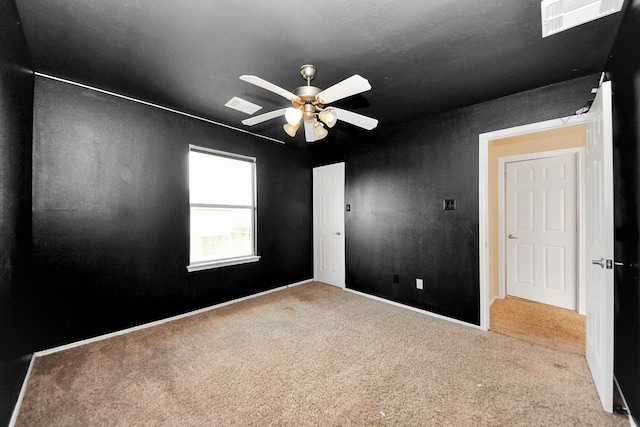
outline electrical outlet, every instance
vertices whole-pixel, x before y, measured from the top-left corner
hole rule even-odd
[[[395,274],[393,276],[393,283],[399,283],[399,275]]]
[[[421,278],[416,278],[416,288],[419,289],[423,289],[423,279]]]

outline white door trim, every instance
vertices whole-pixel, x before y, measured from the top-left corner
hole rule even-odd
[[[586,314],[583,277],[584,265],[584,222],[583,217],[584,211],[583,207],[584,197],[584,147],[579,147],[564,149],[499,157],[498,162],[498,263],[498,282],[499,298],[504,298],[506,294],[506,280],[504,267],[506,260],[505,229],[506,220],[505,213],[506,196],[505,191],[505,173],[507,163],[557,157],[567,155],[574,155],[576,159],[576,204],[577,208],[576,217],[577,228],[576,254],[576,280],[577,286],[576,290],[577,296],[576,304],[577,310],[580,314]]]
[[[488,149],[489,141],[499,139],[566,127],[589,122],[589,117],[583,114],[561,118],[479,134],[479,260],[480,304],[480,329],[489,330],[490,317],[489,290],[489,219],[488,210],[489,204]]]

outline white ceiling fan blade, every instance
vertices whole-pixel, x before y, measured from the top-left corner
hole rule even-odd
[[[242,124],[250,126],[285,115],[286,107],[282,109],[276,110],[242,120]]]
[[[314,130],[314,120],[304,120],[304,124],[305,138],[306,142],[313,142],[316,140]]]
[[[337,108],[331,107],[337,114],[338,120],[346,122],[365,129],[370,130],[374,129],[378,124],[378,120],[356,113],[350,111]]]
[[[358,94],[371,89],[371,86],[367,80],[357,74],[335,84],[319,93],[316,98],[322,104],[326,105],[338,100],[357,94]]]
[[[238,78],[244,81],[248,82],[257,86],[275,93],[286,98],[291,101],[300,99],[297,95],[265,80],[256,76],[248,75],[243,75]]]

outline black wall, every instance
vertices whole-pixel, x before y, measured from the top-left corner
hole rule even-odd
[[[38,350],[128,327],[312,278],[312,172],[304,151],[159,109],[42,77],[36,77],[35,92],[33,154],[33,303],[39,316],[31,334],[31,347]],[[189,144],[257,157],[258,227],[258,254],[263,257],[259,262],[192,273],[186,271],[189,258],[188,156]]]
[[[0,0],[0,348],[2,354],[0,421],[8,420],[26,368],[23,354],[117,330],[295,282],[312,278],[312,166],[346,161],[346,201],[353,208],[346,215],[347,287],[469,322],[479,324],[478,207],[478,137],[480,133],[571,115],[586,103],[600,76],[588,76],[403,124],[393,129],[381,122],[377,131],[348,140],[330,140],[305,149],[285,146],[158,109],[45,78],[36,78],[34,106],[34,78],[12,0]],[[616,270],[616,375],[634,413],[638,413],[640,326],[638,287],[638,165],[638,61],[633,42],[639,38],[637,0],[623,23],[610,68],[615,90],[616,128],[616,254],[633,263],[633,268]],[[188,214],[187,155],[189,143],[258,158],[258,251],[261,262],[188,274]],[[442,211],[443,198],[457,199],[457,211]],[[415,290],[415,277],[424,277],[425,290]],[[399,274],[400,283],[393,283],[393,274]]]
[[[25,351],[22,341],[24,334],[23,326],[28,315],[26,306],[22,303],[26,289],[30,250],[31,204],[31,130],[34,83],[30,60],[25,41],[13,1],[0,0],[0,423],[8,422],[19,392],[29,359],[21,354]]]
[[[590,90],[597,86],[599,75],[592,75],[414,121],[392,129],[383,124],[365,140],[353,140],[319,146],[315,161],[316,165],[338,161],[346,161],[346,203],[351,204],[351,211],[346,213],[346,239],[347,287],[471,323],[479,325],[479,237],[478,190],[479,134],[487,132],[572,115],[592,97]],[[455,199],[458,207],[453,211],[443,211],[443,199]],[[416,277],[424,278],[424,290],[417,290],[415,284]],[[393,274],[399,275],[399,283],[393,283]]]
[[[638,54],[640,45],[640,1],[634,0],[629,5],[622,22],[612,53],[608,67],[612,79],[614,119],[615,245],[614,250],[616,260],[624,263],[625,267],[615,267],[615,339],[614,358],[615,374],[632,413],[637,421],[640,413],[640,264],[640,199],[637,192],[640,186],[640,58]]]

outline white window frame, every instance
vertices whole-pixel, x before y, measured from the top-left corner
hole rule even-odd
[[[252,231],[253,243],[253,253],[252,255],[194,262],[191,262],[187,267],[188,272],[198,271],[222,267],[242,264],[256,262],[260,260],[260,256],[257,255],[257,191],[256,168],[256,158],[236,154],[193,145],[189,145],[189,153],[193,151],[236,160],[245,161],[252,164],[252,196],[253,206],[248,206],[244,205],[240,206],[232,205],[204,204],[193,204],[189,201],[190,211],[193,206],[221,207],[228,208],[251,208],[253,229]]]

